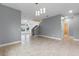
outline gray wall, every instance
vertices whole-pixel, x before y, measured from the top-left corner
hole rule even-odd
[[[77,39],[79,39],[79,15],[75,15],[75,18],[74,19],[70,19],[69,24],[69,32],[70,36],[72,36]]]
[[[20,33],[20,28],[21,16],[21,12],[17,10],[4,6],[0,4],[0,44],[8,43],[20,40],[20,36],[21,38]]]
[[[62,34],[61,22],[61,15],[56,15],[58,16],[55,16],[44,19],[43,20],[40,24],[40,35],[43,35],[51,37],[61,38],[62,36],[61,32]]]

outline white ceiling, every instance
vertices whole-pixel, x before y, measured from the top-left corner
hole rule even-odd
[[[49,17],[61,14],[62,15],[69,15],[68,11],[71,10],[74,12],[72,13],[79,13],[79,3],[40,3],[37,5],[36,5],[33,3],[4,3],[2,4],[13,8],[21,11],[22,13],[22,19],[37,19],[37,20],[46,18],[47,14],[48,16]],[[37,9],[38,7],[38,9],[42,8],[46,8],[46,13],[39,16],[35,16],[35,12]]]

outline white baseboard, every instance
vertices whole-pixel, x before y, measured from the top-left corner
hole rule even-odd
[[[21,41],[16,41],[14,42],[13,42],[2,44],[0,46],[1,47],[7,46],[19,43],[21,43]]]
[[[71,36],[71,38],[75,41],[79,41],[79,39],[74,38],[76,37]]]
[[[63,39],[61,38],[53,37],[42,35],[37,35],[39,36],[52,39],[61,40]],[[79,41],[79,39],[74,39],[76,38],[72,39],[75,41]]]
[[[79,41],[79,39],[72,39],[75,41]]]
[[[53,37],[42,35],[37,35],[39,36],[52,39],[61,40],[63,40],[61,38]]]

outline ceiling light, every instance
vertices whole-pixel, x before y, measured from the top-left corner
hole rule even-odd
[[[34,3],[37,5],[38,5],[38,3]]]
[[[45,7],[44,9],[43,7],[43,13],[47,12],[46,11]]]
[[[39,16],[40,15],[40,11],[37,11],[37,15]]]
[[[74,11],[70,10],[69,9],[69,13],[72,13]]]
[[[43,13],[43,9],[40,9],[40,13],[42,14]]]
[[[46,10],[45,8],[41,8],[37,11],[35,11],[35,15],[38,16],[41,14],[43,14],[47,11]]]

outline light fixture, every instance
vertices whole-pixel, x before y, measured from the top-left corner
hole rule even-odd
[[[35,16],[40,16],[42,14],[46,13],[46,8],[40,8],[40,4],[39,3],[35,3],[36,7]]]
[[[40,11],[37,11],[37,15],[39,16],[40,15]]]
[[[43,9],[41,7],[40,12],[41,15],[43,13]]]
[[[45,7],[44,9],[43,7],[43,13],[47,12],[46,11]]]
[[[70,10],[67,12],[71,13],[74,11]]]
[[[38,3],[34,3],[37,5],[38,5]]]
[[[40,11],[36,11],[35,14],[37,16],[41,15],[40,14]]]
[[[46,13],[46,8],[41,8],[37,11],[35,11],[35,15],[37,16],[41,16],[39,15]]]

